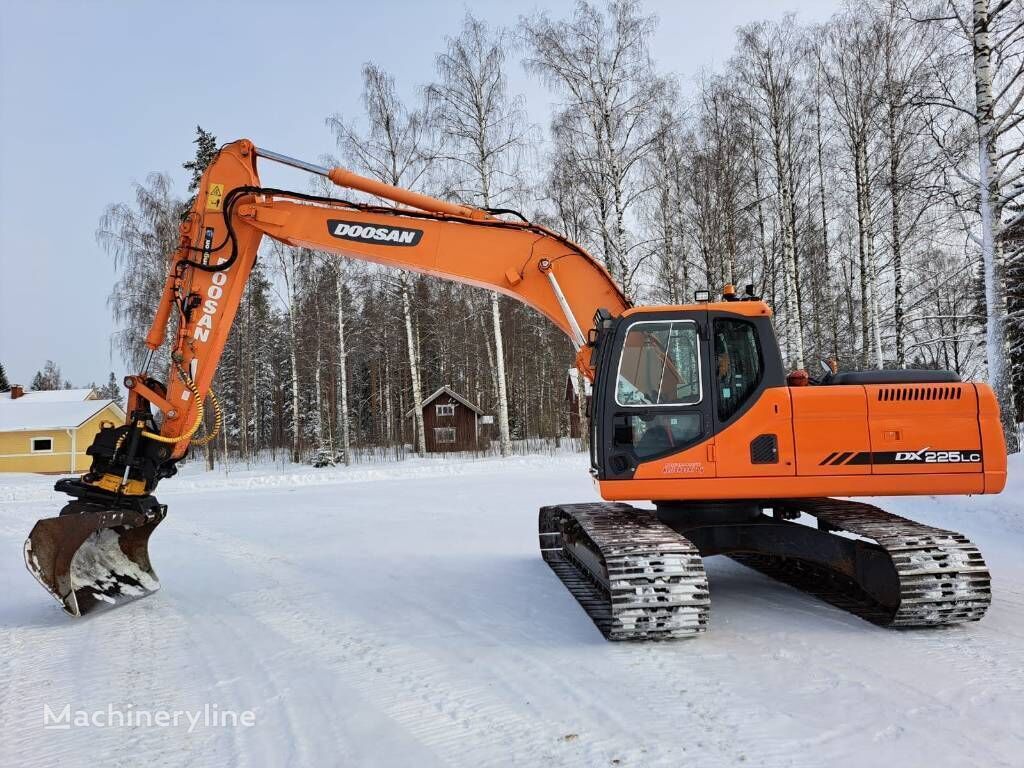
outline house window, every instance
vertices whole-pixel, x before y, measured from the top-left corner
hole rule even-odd
[[[454,416],[455,412],[455,406],[454,402],[449,404],[436,404],[436,416]]]
[[[434,440],[436,444],[454,444],[456,441],[456,432],[455,428],[446,427],[444,428],[434,428]]]
[[[31,450],[33,453],[40,452],[48,453],[53,451],[53,443],[52,438],[46,437],[31,438]]]

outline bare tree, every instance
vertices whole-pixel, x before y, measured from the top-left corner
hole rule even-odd
[[[933,134],[954,170],[945,187],[958,208],[976,210],[978,233],[968,230],[971,239],[980,250],[986,309],[986,350],[989,380],[999,401],[1005,434],[1011,450],[1018,448],[1015,408],[1007,358],[1007,329],[1006,267],[1002,234],[1004,209],[1016,199],[1024,199],[1024,43],[1024,7],[1013,0],[947,0],[939,7],[914,18],[919,22],[936,25],[947,35],[947,45],[934,48],[932,91],[924,102],[933,108],[966,120],[973,127],[976,163],[965,164],[964,135],[956,120],[933,119]],[[971,76],[969,87],[973,94],[973,105],[969,105],[958,85],[966,85],[955,73],[967,70],[961,63],[969,55]]]
[[[829,56],[822,64],[827,89],[852,167],[854,184],[861,296],[860,313],[863,363],[882,368],[884,364],[878,291],[879,276],[875,246],[873,183],[876,174],[871,162],[877,135],[878,121],[876,117],[881,107],[882,64],[875,52],[882,37],[876,17],[859,17],[853,9],[830,22],[827,34]]]
[[[689,280],[687,236],[688,232],[688,218],[685,213],[687,184],[691,174],[686,155],[686,137],[683,122],[677,114],[677,104],[667,100],[659,111],[657,128],[651,151],[644,163],[649,199],[642,212],[649,234],[649,248],[654,266],[655,282],[652,292],[653,300],[673,304],[685,303],[689,294]]]
[[[363,95],[367,127],[365,134],[336,114],[326,121],[335,134],[339,148],[348,161],[363,172],[391,185],[414,188],[423,180],[436,153],[431,144],[431,136],[423,109],[408,109],[397,94],[394,79],[374,64],[368,62],[363,69],[364,84]],[[416,447],[421,456],[426,452],[422,407],[423,403],[418,352],[413,326],[412,307],[410,298],[411,282],[407,273],[400,272],[398,282],[405,329],[411,385]]]
[[[657,132],[657,114],[667,83],[655,72],[647,44],[656,19],[644,14],[638,0],[612,0],[603,12],[587,2],[578,2],[569,20],[553,21],[543,14],[521,23],[528,50],[526,65],[566,99],[556,118],[556,138],[582,149],[587,153],[562,153],[577,162],[571,174],[588,178],[585,187],[592,195],[600,236],[601,254],[607,267],[628,297],[634,295],[637,266],[634,254],[638,244],[630,236],[627,219],[643,193],[641,163],[650,151]]]
[[[504,30],[491,31],[485,23],[467,12],[460,35],[447,39],[447,50],[436,57],[438,81],[429,86],[427,92],[431,113],[437,127],[447,140],[443,156],[454,168],[456,194],[466,202],[486,208],[507,206],[523,186],[518,171],[523,152],[526,123],[521,99],[509,97],[505,71],[505,51],[510,39]],[[500,449],[503,456],[510,455],[512,447],[509,428],[507,388],[500,302],[498,292],[489,293],[494,345],[494,378],[497,401]]]
[[[114,342],[125,361],[135,368],[141,366],[146,352],[143,342],[165,281],[170,259],[177,245],[183,201],[173,195],[171,178],[164,174],[154,173],[148,176],[144,184],[135,184],[135,206],[124,203],[112,204],[105,209],[96,232],[97,241],[113,259],[118,277],[107,301],[118,329],[114,335]],[[154,364],[162,368],[170,364],[164,353]]]
[[[302,249],[287,246],[277,241],[272,241],[271,246],[275,269],[284,284],[283,303],[286,309],[289,366],[290,374],[289,378],[291,411],[291,460],[297,464],[302,456],[302,409],[300,403],[299,368],[299,289],[298,284],[305,254]]]
[[[784,320],[785,348],[791,363],[798,368],[804,368],[803,330],[797,284],[796,236],[793,219],[794,199],[793,159],[791,153],[798,118],[801,113],[796,82],[798,66],[799,44],[793,19],[789,18],[778,24],[760,23],[748,25],[739,29],[739,51],[736,64],[746,91],[751,113],[760,132],[768,143],[777,199],[777,215],[780,228],[786,313]]]

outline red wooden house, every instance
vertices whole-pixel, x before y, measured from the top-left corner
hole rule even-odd
[[[478,449],[480,445],[480,425],[485,417],[481,409],[446,385],[442,386],[423,401],[423,418],[425,434],[426,452],[468,451]],[[414,411],[410,410],[406,413],[406,418],[412,418]]]

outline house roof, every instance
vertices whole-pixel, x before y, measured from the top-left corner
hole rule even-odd
[[[475,405],[446,385],[438,389],[428,397],[424,399],[423,404],[424,407],[428,405],[443,394],[447,394],[461,404],[478,414],[483,414],[482,409]],[[409,417],[413,415],[415,411],[415,407],[406,412],[405,416]]]
[[[91,388],[80,388],[76,389],[66,389],[31,391],[24,392],[21,397],[17,398],[19,403],[58,402],[78,402],[95,399],[95,391]],[[11,401],[11,392],[0,392],[0,402]]]
[[[112,400],[51,401],[46,398],[37,401],[26,396],[13,400],[0,398],[0,432],[69,429],[77,428],[104,409],[113,404],[120,417],[124,417],[123,410]]]
[[[581,393],[580,382],[581,378],[577,368],[573,367],[568,369],[567,376],[570,385],[575,392],[578,398]],[[588,397],[592,395],[592,382],[584,377],[582,379],[583,385],[583,389]]]

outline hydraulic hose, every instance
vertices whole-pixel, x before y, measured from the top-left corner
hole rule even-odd
[[[198,388],[179,363],[175,363],[175,368],[180,378],[192,394],[196,405],[197,412],[195,421],[187,431],[181,435],[170,437],[144,430],[141,434],[147,438],[159,442],[169,444],[176,444],[189,439],[199,430],[205,416],[205,409]],[[222,415],[219,403],[211,389],[209,393],[214,404],[216,419],[214,430],[210,434],[195,442],[196,445],[205,445],[216,437],[222,423]]]

